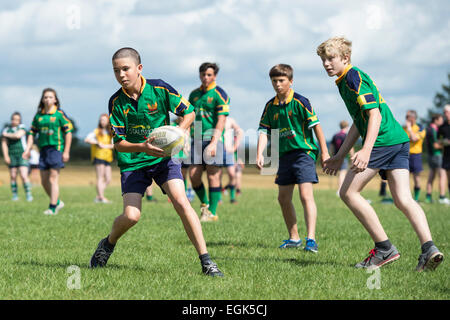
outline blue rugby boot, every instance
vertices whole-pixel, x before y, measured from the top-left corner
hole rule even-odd
[[[318,252],[318,246],[315,240],[313,239],[305,238],[306,244],[304,248],[305,251],[316,253]]]
[[[302,244],[302,240],[301,239],[297,240],[293,240],[289,239],[287,240],[283,240],[283,243],[278,247],[282,249],[293,248],[300,248]]]

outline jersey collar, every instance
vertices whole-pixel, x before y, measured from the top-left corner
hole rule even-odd
[[[353,66],[350,63],[344,70],[344,72],[336,79],[335,83],[337,84],[344,78],[347,73]]]
[[[43,108],[41,112],[42,114],[51,114],[49,115],[56,113],[57,109],[58,109],[56,105],[53,105],[49,111],[48,113],[45,113],[45,109]]]
[[[287,104],[291,102],[293,98],[294,94],[294,90],[291,88],[287,99],[286,100],[284,104]],[[274,100],[273,105],[280,105],[280,102],[277,95]]]
[[[203,86],[204,85],[201,85],[200,90],[204,92],[210,91],[210,90],[215,88],[216,87],[216,83],[214,80],[207,88],[206,86],[206,90]]]
[[[141,95],[146,85],[146,79],[141,75],[140,74],[141,82],[141,86],[140,93]],[[131,97],[122,86],[122,90],[124,94],[125,92],[125,96],[126,94],[131,100]]]

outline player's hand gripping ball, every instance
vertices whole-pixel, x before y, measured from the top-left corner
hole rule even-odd
[[[151,144],[159,148],[163,149],[167,156],[175,155],[183,149],[184,145],[184,138],[185,134],[184,134],[183,130],[177,127],[166,125],[167,126],[162,126],[155,129],[150,133],[149,138],[150,139],[154,138]]]

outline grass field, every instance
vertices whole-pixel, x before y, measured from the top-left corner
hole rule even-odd
[[[435,272],[419,273],[414,271],[420,250],[418,240],[406,219],[395,207],[374,201],[374,205],[389,236],[402,255],[399,261],[381,269],[379,274],[354,269],[353,265],[366,257],[373,244],[361,225],[336,196],[334,190],[318,188],[315,193],[318,210],[317,238],[320,252],[315,255],[299,250],[281,250],[276,247],[288,236],[276,198],[276,192],[270,188],[245,187],[237,205],[230,205],[226,196],[219,208],[220,221],[202,225],[210,254],[225,274],[225,278],[209,278],[202,275],[198,258],[182,227],[181,222],[170,204],[159,190],[155,190],[157,203],[144,202],[142,220],[120,240],[105,269],[87,269],[88,262],[100,239],[107,235],[114,219],[122,210],[120,187],[114,184],[106,190],[113,204],[94,204],[95,187],[87,185],[61,185],[61,198],[67,205],[57,216],[46,216],[42,214],[49,202],[41,187],[34,187],[35,202],[26,203],[22,192],[20,202],[11,202],[9,186],[0,186],[0,259],[2,266],[0,274],[0,299],[190,299],[194,300],[267,299],[450,299],[449,263],[445,261]],[[449,207],[423,204],[435,241],[447,257],[449,253]],[[298,197],[294,199],[301,233],[305,237],[303,213]],[[79,289],[71,289],[70,284],[74,275],[79,275]],[[369,190],[363,195],[378,201],[376,190]],[[199,202],[195,199],[192,206],[198,210]],[[79,268],[74,274],[70,266]],[[378,282],[379,290],[373,287]]]

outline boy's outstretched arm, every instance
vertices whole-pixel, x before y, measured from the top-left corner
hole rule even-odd
[[[267,134],[263,133],[260,133],[259,136],[257,146],[257,151],[256,164],[258,168],[258,169],[262,169],[264,165],[264,159],[263,152],[265,149],[267,145],[268,139]]]
[[[366,169],[370,159],[370,155],[372,151],[374,145],[377,138],[382,118],[379,108],[374,108],[365,111],[368,117],[369,117],[366,137],[362,149],[355,153],[351,159],[352,163],[351,169],[355,172],[361,172]]]
[[[347,155],[360,136],[355,124],[353,124],[350,129],[344,141],[337,154],[325,161],[324,164],[323,171],[327,174],[336,175],[341,167],[346,155]]]
[[[326,140],[321,127],[319,123],[313,127],[317,140],[318,138],[319,145],[321,152],[321,164],[322,168],[324,167],[325,161],[329,159],[330,158],[327,146]]]

